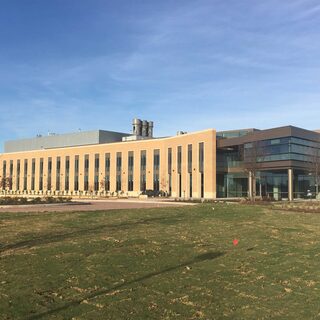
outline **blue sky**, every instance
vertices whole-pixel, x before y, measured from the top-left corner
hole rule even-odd
[[[320,129],[320,4],[318,0],[273,0],[261,1],[251,0],[191,1],[185,0],[105,1],[93,0],[0,0],[0,144],[5,140],[34,136],[38,133],[45,134],[49,131],[60,133],[99,128],[126,132],[130,130],[132,117],[137,117],[155,121],[155,135],[159,136],[175,134],[177,130],[193,131],[209,128],[221,130],[252,127],[265,128],[290,124],[311,129]]]

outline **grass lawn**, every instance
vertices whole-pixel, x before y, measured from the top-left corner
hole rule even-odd
[[[255,206],[214,204],[214,211],[211,205],[119,211],[68,213],[0,213],[0,319],[93,319],[280,319],[320,319],[320,214],[290,212]],[[236,247],[232,242],[235,238],[240,240]]]

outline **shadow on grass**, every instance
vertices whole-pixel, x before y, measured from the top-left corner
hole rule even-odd
[[[61,306],[51,310],[41,313],[27,317],[26,319],[31,320],[41,319],[42,318],[65,310],[71,307],[74,307],[80,304],[85,300],[89,300],[122,288],[135,284],[139,283],[152,278],[156,276],[176,270],[180,268],[190,266],[201,262],[215,259],[223,256],[226,252],[207,252],[207,253],[197,256],[192,260],[186,261],[178,265],[172,266],[167,268],[160,271],[150,273],[132,280],[119,284],[110,288],[101,289],[83,296],[81,299],[74,300]]]
[[[180,221],[180,218],[184,217],[180,213],[179,215],[159,217],[154,217],[130,222],[126,222],[115,224],[100,225],[90,228],[82,229],[66,233],[51,234],[47,234],[38,237],[34,237],[29,240],[20,241],[15,243],[0,246],[0,254],[10,250],[24,249],[47,244],[55,243],[74,238],[74,237],[90,235],[95,234],[100,231],[112,230],[115,231],[122,229],[127,229],[135,226],[144,225],[148,225],[153,223],[157,223],[172,224]]]

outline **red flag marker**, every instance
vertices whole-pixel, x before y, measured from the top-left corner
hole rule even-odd
[[[233,245],[236,246],[238,245],[239,240],[238,239],[234,239],[233,241]]]

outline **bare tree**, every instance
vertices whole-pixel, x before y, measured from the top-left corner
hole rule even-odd
[[[319,193],[320,175],[320,149],[315,149],[315,150],[311,157],[310,168],[310,172],[314,179],[315,184],[315,188],[316,198],[317,198]]]
[[[6,191],[11,189],[9,188],[12,188],[12,178],[10,177],[0,177],[0,187],[5,193],[6,195]]]
[[[103,191],[105,190],[105,180],[106,179],[102,178],[99,183],[100,187],[100,190]]]
[[[249,180],[249,190],[252,190],[249,193],[249,199],[254,202],[256,193],[255,188],[255,183],[257,175],[257,172],[261,170],[263,157],[265,156],[265,149],[259,145],[257,141],[252,142],[247,144],[247,145],[240,149],[240,153],[242,153],[241,157],[243,160],[242,165],[245,172],[247,172]]]

